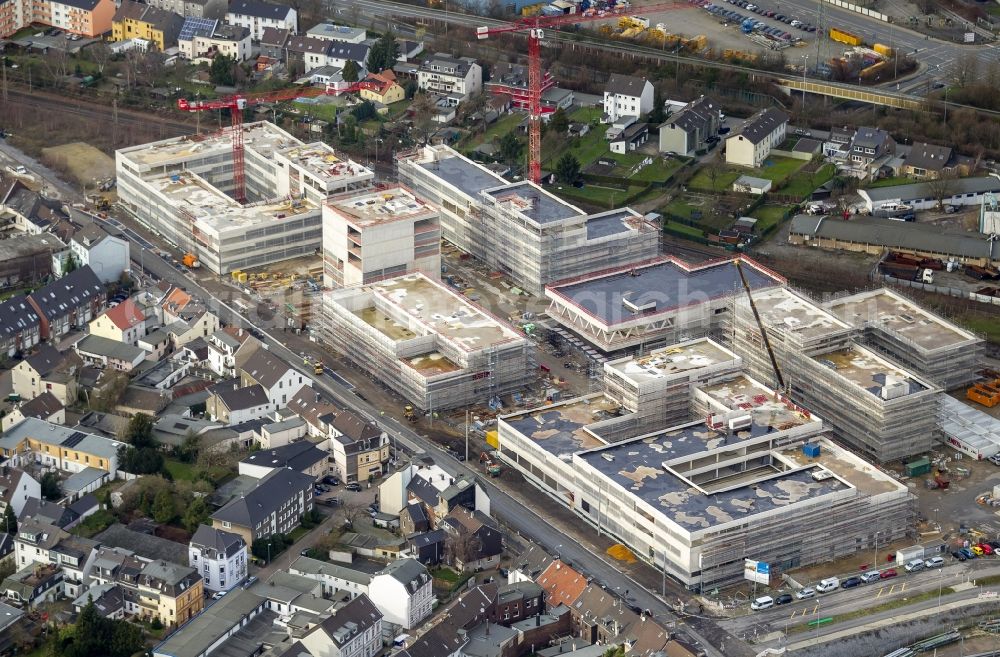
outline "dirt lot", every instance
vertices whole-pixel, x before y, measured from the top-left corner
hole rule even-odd
[[[66,172],[76,183],[93,191],[96,184],[104,180],[115,177],[115,165],[113,159],[96,148],[84,142],[73,142],[57,146],[42,148],[42,158],[46,164],[58,171]]]

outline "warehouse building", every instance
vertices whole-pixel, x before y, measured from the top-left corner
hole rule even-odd
[[[600,393],[502,417],[498,421],[499,458],[520,471],[535,486],[569,508],[598,531],[615,537],[641,558],[695,590],[739,583],[746,558],[767,562],[774,573],[846,556],[906,536],[915,520],[915,499],[905,486],[829,440],[823,432],[823,420],[766,385],[733,368],[740,362],[721,346],[705,341],[667,347],[658,357],[671,354],[685,364],[714,353],[704,361],[704,371],[687,370],[688,390],[683,396],[688,417],[668,422],[653,431],[626,436],[606,428],[628,422],[631,412],[609,393]],[[642,368],[642,359],[605,369],[608,378],[625,368]],[[680,418],[680,407],[669,416]]]
[[[387,188],[332,197],[323,208],[324,287],[347,287],[366,284],[407,273],[421,272],[435,279],[440,278],[440,228],[437,210],[400,185]]]
[[[866,209],[869,213],[902,204],[908,205],[915,210],[937,209],[944,205],[980,205],[986,194],[1000,194],[1000,175],[992,173],[986,176],[963,178],[945,181],[931,182],[921,182],[901,185],[877,187],[858,190]]]
[[[549,300],[548,315],[563,326],[577,334],[600,350],[607,353],[638,347],[643,349],[712,334],[724,326],[735,294],[743,294],[742,282],[732,259],[692,265],[672,257],[662,257],[647,262],[596,273],[554,283],[546,287],[545,293]],[[785,279],[745,257],[740,256],[751,290],[785,286]]]
[[[119,198],[138,219],[182,250],[196,254],[204,266],[218,275],[319,252],[321,245],[322,222],[320,206],[331,195],[369,187],[375,175],[363,166],[342,158],[324,143],[305,144],[269,122],[242,125],[245,148],[245,187],[248,203],[242,206],[230,196],[234,188],[231,134],[187,136],[121,149],[115,153]]]
[[[859,335],[856,329],[805,297],[785,288],[768,290],[754,295],[754,302],[786,385],[790,386],[792,398],[826,418],[835,435],[874,460],[886,462],[926,452],[933,446],[936,428],[935,415],[942,388],[854,341]],[[744,358],[751,374],[776,387],[778,382],[752,308],[745,297],[736,298],[733,331],[733,351]]]
[[[413,273],[358,287],[324,293],[322,332],[325,340],[361,368],[377,377],[418,408],[430,412],[495,401],[501,396],[518,390],[534,377],[533,344],[509,325],[493,317],[464,297],[420,273]]]
[[[510,183],[447,146],[438,144],[397,157],[399,180],[441,209],[441,232],[444,239],[482,261],[489,267],[509,276],[527,292],[540,296],[547,283],[599,270],[647,260],[658,254],[658,230],[655,224],[628,208],[590,214],[556,197],[531,182]]]
[[[967,385],[976,378],[975,372],[983,361],[985,354],[985,341],[974,334],[921,307],[911,300],[890,289],[882,288],[839,298],[825,303],[824,307],[841,319],[861,331],[861,339],[941,387],[950,390]]]

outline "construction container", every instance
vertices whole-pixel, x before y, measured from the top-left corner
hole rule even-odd
[[[906,475],[911,477],[920,476],[929,473],[931,468],[930,461],[926,458],[923,458],[907,463],[904,467]]]
[[[809,443],[805,443],[802,448],[803,453],[806,457],[813,458],[819,458],[821,451],[820,445]]]
[[[894,52],[892,48],[883,44],[877,43],[873,45],[873,50],[885,57],[891,57]]]
[[[924,547],[918,545],[897,550],[896,554],[895,563],[902,565],[909,561],[916,559],[923,559],[925,552]]]
[[[829,38],[834,41],[843,43],[854,46],[861,45],[863,41],[860,37],[852,33],[836,28],[830,28],[829,33]]]
[[[499,449],[498,430],[491,430],[486,432],[486,443],[495,449]]]

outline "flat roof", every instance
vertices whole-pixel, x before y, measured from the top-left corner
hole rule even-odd
[[[248,615],[261,608],[265,604],[265,599],[240,587],[236,587],[225,594],[217,601],[211,603],[185,626],[182,631],[176,632],[155,648],[154,653],[158,655],[170,655],[174,657],[195,657],[202,654],[234,628],[238,626]]]
[[[881,397],[881,391],[884,386],[896,382],[900,383],[902,391],[898,396],[907,396],[932,389],[931,385],[917,379],[915,375],[879,356],[875,352],[857,345],[852,345],[847,348],[814,356],[814,360],[828,367],[857,387],[866,390],[876,397]]]
[[[327,182],[331,182],[363,176],[373,177],[373,172],[364,166],[349,159],[342,159],[333,148],[322,142],[313,142],[305,144],[299,144],[284,148],[277,151],[278,156],[307,171],[318,178]]]
[[[319,206],[307,198],[297,199],[283,199],[246,206],[241,205],[199,176],[189,171],[180,172],[151,178],[145,182],[166,197],[175,207],[220,232],[234,228],[242,228],[289,219],[317,211]]]
[[[638,382],[652,381],[682,375],[721,363],[740,361],[739,357],[707,337],[673,345],[651,351],[648,355],[639,357],[626,357],[605,363],[605,369],[614,370],[627,379]]]
[[[575,217],[583,217],[587,214],[580,209],[562,200],[529,181],[520,182],[487,189],[482,191],[486,196],[491,198],[501,207],[509,211],[522,215],[539,224],[545,224]]]
[[[359,289],[372,293],[384,303],[390,304],[401,311],[410,321],[410,325],[406,326],[379,312],[378,303],[354,313],[395,341],[405,340],[416,336],[415,327],[422,326],[428,333],[435,333],[469,352],[512,341],[521,337],[512,327],[489,314],[460,295],[420,273],[414,273],[374,283]]]
[[[804,411],[763,384],[742,373],[730,379],[719,383],[696,388],[711,399],[718,412],[724,414],[730,411],[749,414],[752,420],[751,426],[746,430],[752,437],[789,429],[819,420],[810,413]]]
[[[540,448],[564,460],[568,460],[573,453],[605,445],[605,443],[586,430],[587,426],[603,420],[615,417],[621,407],[619,403],[601,393],[596,393],[563,402],[503,417],[503,421],[516,430],[524,437],[537,443]]]
[[[731,258],[695,265],[668,256],[640,266],[619,268],[549,285],[547,289],[571,304],[610,325],[702,303],[727,296],[742,290],[742,283]],[[785,285],[785,280],[744,257],[744,271],[752,290]],[[639,313],[632,308],[641,308]]]
[[[434,351],[418,355],[402,360],[408,365],[425,376],[431,376],[453,372],[460,370],[460,366],[452,361],[439,351]]]
[[[352,224],[361,228],[406,219],[430,218],[437,215],[436,209],[416,196],[409,190],[401,186],[394,186],[386,189],[339,196],[329,200],[327,204],[339,214],[349,219]]]
[[[148,166],[160,166],[192,157],[206,157],[207,151],[232,152],[232,137],[230,129],[216,133],[184,136],[135,146],[118,150],[122,155],[136,164]],[[263,121],[243,124],[244,146],[266,156],[272,156],[274,152],[300,144],[299,140],[273,124]]]
[[[824,304],[830,311],[848,323],[857,326],[865,324],[878,327],[893,333],[927,350],[934,350],[979,341],[977,336],[928,311],[906,298],[886,288],[844,297]]]
[[[506,184],[506,180],[461,155],[449,148],[445,149],[424,150],[424,157],[415,161],[417,165],[457,188],[467,195],[476,198],[483,190]],[[443,152],[447,155],[438,159],[427,159]]]
[[[588,217],[586,222],[587,240],[593,240],[629,232],[640,230],[647,224],[644,219],[636,213],[627,209],[621,209]]]
[[[690,455],[734,442],[731,438],[728,443],[701,422],[650,436],[615,444],[578,455],[584,462],[689,531],[699,531],[733,521],[743,521],[755,515],[784,508],[790,505],[850,489],[840,479],[833,477],[816,481],[810,468],[795,470],[800,465],[777,461],[750,470],[734,471],[732,475],[734,487],[705,494],[692,487],[688,481],[663,467],[662,463],[668,455],[678,455],[678,445],[688,446]]]
[[[842,321],[816,303],[786,288],[777,288],[754,293],[753,299],[762,321],[767,325],[787,333],[791,333],[802,339],[807,340],[845,332],[851,329],[850,325]],[[745,296],[740,299],[742,303],[747,304]]]

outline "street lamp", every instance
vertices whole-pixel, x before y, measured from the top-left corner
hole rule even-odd
[[[803,66],[803,85],[802,94],[803,92],[802,104],[803,114],[805,110],[806,90],[806,81],[807,67],[809,55],[801,55],[804,61]]]

